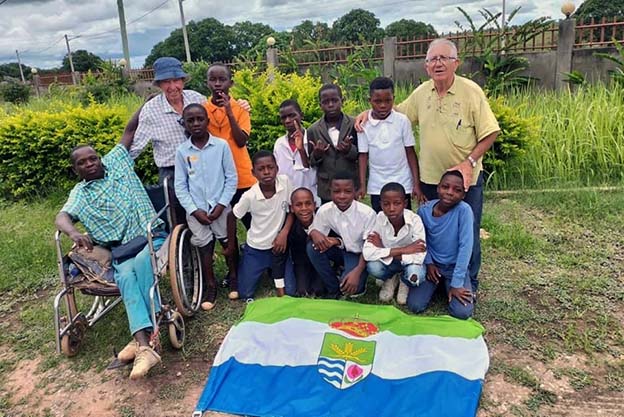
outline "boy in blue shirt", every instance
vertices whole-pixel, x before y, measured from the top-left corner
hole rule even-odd
[[[227,248],[227,214],[230,210],[229,204],[236,190],[237,182],[237,174],[230,148],[225,140],[210,135],[207,130],[208,118],[206,109],[201,104],[190,104],[183,111],[183,121],[190,138],[177,149],[175,163],[175,193],[187,214],[187,222],[192,234],[191,243],[199,248],[204,279],[205,299],[201,306],[203,310],[209,310],[214,307],[217,291],[213,268],[213,258],[215,238],[220,240]],[[238,298],[236,280],[230,280],[230,299]]]
[[[426,230],[427,254],[424,261],[427,267],[427,279],[421,285],[410,289],[407,302],[410,310],[417,313],[425,310],[439,283],[443,282],[446,288],[449,305],[448,309],[451,316],[462,319],[466,319],[472,316],[474,309],[473,295],[468,268],[472,252],[473,238],[473,225],[474,217],[470,206],[462,200],[465,194],[462,174],[458,171],[447,171],[443,175],[437,187],[438,199],[429,201],[418,208],[418,214],[422,220]]]

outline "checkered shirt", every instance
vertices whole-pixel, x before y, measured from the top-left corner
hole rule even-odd
[[[151,140],[153,144],[154,158],[157,167],[173,167],[175,163],[175,154],[179,145],[186,141],[184,127],[180,125],[181,114],[177,113],[166,99],[165,94],[161,93],[146,103],[140,113],[139,122],[130,151],[130,156],[135,160]],[[205,96],[192,90],[183,90],[183,100],[184,106],[193,103],[203,104],[206,100]]]
[[[80,181],[71,191],[68,199],[61,211],[68,213],[74,221],[81,222],[90,236],[97,244],[108,246],[112,244],[125,243],[140,235],[146,235],[148,222],[156,213],[146,192],[140,180],[134,171],[134,163],[125,147],[119,143],[107,155],[102,158],[102,162],[105,167],[105,178],[88,181]],[[163,224],[159,218],[157,224]]]

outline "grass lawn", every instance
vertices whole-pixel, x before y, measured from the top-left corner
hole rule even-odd
[[[558,413],[599,402],[608,410],[610,398],[622,397],[624,386],[624,248],[622,209],[624,205],[624,190],[607,192],[591,191],[497,194],[487,194],[483,226],[489,237],[483,239],[483,262],[480,293],[475,318],[484,325],[492,359],[481,403],[480,416],[576,415]],[[119,308],[88,332],[81,354],[71,360],[55,355],[53,339],[52,299],[58,287],[52,238],[54,217],[64,199],[60,196],[37,202],[0,205],[0,290],[3,294],[0,306],[0,415],[24,415],[14,410],[27,410],[28,415],[38,416],[55,415],[57,409],[48,399],[60,392],[79,393],[89,382],[87,378],[116,386],[123,391],[125,401],[113,406],[119,416],[139,416],[146,407],[136,401],[174,403],[190,395],[189,406],[179,414],[188,416],[205,378],[205,372],[227,330],[240,316],[245,306],[240,302],[229,302],[222,293],[216,309],[187,322],[187,344],[181,352],[174,352],[165,340],[163,362],[170,368],[156,370],[151,382],[182,373],[175,385],[165,383],[142,386],[140,393],[118,372],[113,376],[103,371],[111,357],[112,347],[121,348],[130,337],[123,308]],[[14,388],[15,374],[31,365],[35,382],[29,397]],[[369,282],[369,292],[357,302],[377,303],[375,287]],[[445,314],[444,301],[438,300],[426,314]],[[267,283],[261,291],[269,295],[271,291]],[[225,270],[221,262],[217,268],[220,276]],[[613,403],[614,416],[621,405]]]

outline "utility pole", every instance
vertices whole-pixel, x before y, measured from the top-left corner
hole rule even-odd
[[[72,82],[75,86],[77,84],[75,72],[73,62],[72,56],[69,43],[68,35],[66,33],[64,36],[65,38],[69,63],[70,63],[70,67],[72,76]]]
[[[501,19],[502,21],[501,26],[502,34],[501,41],[501,45],[502,49],[501,54],[505,53],[504,49],[505,47],[505,37],[506,17],[506,4],[505,0],[502,0],[502,14]]]
[[[189,44],[187,31],[184,14],[182,2],[184,0],[178,0],[180,12],[181,21],[182,29],[183,36],[187,62],[190,63],[191,61],[190,47]]]
[[[127,68],[130,69],[131,67],[130,60],[130,56],[128,42],[126,27],[125,15],[124,10],[123,0],[117,0],[118,12],[119,17],[120,27],[124,57],[126,61]]]
[[[22,83],[25,83],[25,79],[23,71],[20,57],[19,52],[17,49],[16,52],[18,63],[21,79]]]

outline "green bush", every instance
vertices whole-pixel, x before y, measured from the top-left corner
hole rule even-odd
[[[505,171],[505,169],[509,164],[525,155],[526,151],[535,144],[538,138],[538,133],[540,129],[540,119],[537,117],[524,117],[519,114],[517,110],[505,104],[503,96],[495,99],[490,99],[490,105],[492,110],[496,117],[501,130],[491,149],[485,154],[484,161],[484,170],[489,177]]]
[[[209,97],[211,93],[207,86],[206,82],[207,78],[207,70],[210,64],[204,61],[198,61],[196,62],[187,62],[183,63],[183,69],[189,76],[185,83],[185,88],[194,90]]]
[[[75,145],[89,143],[102,155],[109,151],[119,140],[129,116],[128,110],[121,106],[108,106],[93,104],[86,107],[79,107],[68,106],[54,112],[50,111],[36,112],[25,109],[3,117],[0,127],[0,158],[3,162],[0,166],[0,197],[13,199],[46,194],[52,190],[60,188],[66,190],[75,184],[77,178],[71,170],[69,155]],[[150,151],[146,150],[137,162],[136,171],[145,182],[155,182],[155,169]]]
[[[250,155],[261,149],[272,150],[276,139],[285,134],[285,130],[279,118],[279,106],[285,99],[294,99],[298,101],[303,113],[303,126],[307,127],[320,118],[322,114],[318,101],[318,92],[322,84],[320,79],[309,74],[299,75],[294,73],[284,74],[274,68],[270,68],[263,72],[257,73],[250,69],[245,69],[238,71],[234,74],[234,85],[231,91],[234,97],[247,99],[252,107],[251,118],[252,130],[248,146]],[[343,109],[347,114],[355,109],[355,103],[348,101],[343,105]]]
[[[12,81],[8,81],[0,83],[0,98],[6,102],[15,103],[24,103],[28,101],[30,94],[30,86],[18,82]]]

